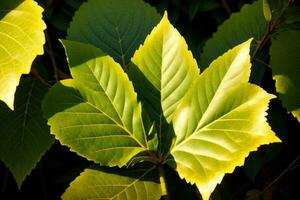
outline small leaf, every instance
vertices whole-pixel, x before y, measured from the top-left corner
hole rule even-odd
[[[15,92],[22,74],[28,74],[30,71],[31,65],[36,56],[43,54],[43,45],[45,42],[44,34],[43,32],[46,26],[42,19],[42,13],[43,9],[35,2],[31,0],[27,0],[23,1],[19,0],[0,0],[1,9],[0,12],[0,80],[1,84],[0,89],[0,100],[4,101],[8,105],[10,109],[14,110],[14,98]]]
[[[267,23],[264,17],[263,10],[263,4],[262,0],[260,0],[250,5],[246,5],[242,8],[240,12],[232,14],[230,18],[224,22],[220,27],[219,25],[217,32],[213,34],[212,38],[207,41],[203,49],[203,52],[200,57],[200,68],[204,69],[216,58],[224,53],[228,50],[241,43],[251,37],[255,40],[253,48],[255,48],[258,43],[256,42],[261,40],[267,30]]]
[[[67,39],[91,44],[101,49],[112,57],[124,67],[128,64],[134,52],[143,41],[147,35],[159,20],[160,16],[152,7],[141,0],[90,0],[86,3],[84,3],[76,13],[68,31]]]
[[[61,81],[51,88],[44,101],[43,108],[45,114],[51,127],[51,131],[61,143],[66,145],[79,154],[102,165],[117,166],[123,166],[135,155],[142,151],[148,150],[145,131],[143,125],[141,113],[141,106],[137,101],[137,96],[131,83],[119,64],[118,64],[110,57],[105,54],[99,49],[90,45],[65,40],[63,43],[66,50],[71,73],[73,79]]]
[[[128,200],[132,199],[145,200],[157,200],[161,198],[161,193],[158,173],[157,172],[154,167],[150,168],[139,167],[131,168],[114,168],[94,167],[86,169],[79,177],[77,177],[71,184],[62,197],[63,200],[69,200],[80,199],[85,200],[90,199],[113,200]]]
[[[271,58],[270,60],[273,76],[276,82],[276,90],[279,94],[279,97],[286,109],[294,115],[300,123],[300,84],[299,80],[300,74],[300,59],[299,55],[300,43],[299,39],[300,37],[300,31],[287,31],[285,32],[281,32],[276,35],[272,38],[272,43],[270,51]]]
[[[270,7],[268,0],[263,0],[263,10],[264,16],[267,22],[270,22],[272,17],[272,15]]]
[[[1,112],[0,123],[1,130],[0,137],[0,160],[2,160],[12,173],[16,181],[19,189],[26,177],[36,165],[43,155],[50,147],[54,140],[50,133],[45,119],[43,118],[41,108],[41,101],[47,91],[47,88],[37,81],[33,79],[27,79],[22,79],[16,93],[15,106],[15,110],[11,111],[4,103],[0,102],[0,114]]]
[[[231,173],[238,166],[243,165],[245,159],[251,151],[255,151],[261,145],[280,141],[271,130],[265,118],[269,100],[274,97],[257,86],[248,83],[250,72],[250,59],[249,52],[251,40],[248,41],[234,48],[223,55],[213,62],[208,69],[203,72],[186,95],[177,110],[172,121],[177,138],[171,151],[174,161],[170,160],[169,164],[178,171],[181,178],[185,178],[189,183],[196,184],[200,191],[204,200],[207,200],[218,183],[220,183],[225,173]]]

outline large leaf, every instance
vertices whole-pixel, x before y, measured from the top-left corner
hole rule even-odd
[[[63,41],[67,54],[70,68],[73,79],[61,81],[51,88],[44,101],[43,108],[45,114],[51,127],[51,131],[61,143],[71,147],[71,150],[89,159],[104,165],[114,166],[116,165],[120,166],[124,165],[135,155],[140,152],[148,149],[141,114],[141,106],[137,101],[137,96],[131,83],[119,64],[100,50],[93,46],[77,42],[67,41]]]
[[[153,168],[131,168],[127,169],[121,168],[122,169],[114,168],[105,168],[95,167],[86,169],[83,173],[72,182],[70,187],[65,192],[62,197],[63,200],[69,200],[80,199],[85,200],[90,199],[113,200],[127,200],[131,199],[142,200],[156,200],[160,199],[161,193],[159,179],[157,171]]]
[[[42,13],[43,9],[32,0],[20,1],[22,0],[0,0],[1,9],[0,10],[0,83],[1,81],[0,90],[0,100],[4,101],[8,105],[10,109],[14,109],[14,98],[15,92],[22,74],[27,74],[30,72],[31,64],[36,56],[43,54],[43,45],[45,42],[43,31],[46,27],[46,26],[42,19]]]
[[[279,97],[288,111],[292,113],[298,120],[300,123],[300,84],[299,80],[300,74],[300,59],[299,55],[300,43],[300,31],[289,31],[285,32],[281,32],[277,35],[272,38],[272,43],[270,51],[271,59],[271,64],[273,76],[276,82],[276,89],[279,94]]]
[[[170,23],[168,19],[167,13],[165,13],[164,17],[156,27],[152,31],[145,41],[135,53],[132,59],[133,64],[136,64],[131,67],[137,67],[145,78],[144,82],[149,82],[157,92],[153,93],[159,95],[154,97],[149,95],[152,91],[142,85],[138,88],[138,92],[149,105],[153,107],[151,111],[156,113],[152,115],[156,120],[162,113],[169,123],[177,106],[188,89],[199,73],[199,70],[196,62],[188,48],[184,39],[180,34]]]
[[[1,115],[0,120],[0,125],[1,129],[0,134],[0,158],[11,171],[16,181],[19,188],[21,187],[23,181],[35,166],[42,156],[54,141],[53,137],[50,135],[46,120],[43,118],[41,108],[41,101],[47,91],[47,88],[37,81],[32,79],[21,79],[20,86],[16,89],[15,110],[11,111],[4,103],[0,102],[0,111]]]
[[[206,68],[216,58],[224,53],[228,50],[241,43],[251,37],[255,38],[253,49],[260,43],[258,42],[262,39],[267,29],[267,23],[264,16],[263,9],[263,0],[259,0],[251,5],[245,5],[239,13],[235,13],[231,15],[229,19],[219,26],[217,32],[213,34],[212,38],[207,41],[203,49],[199,62],[202,69]]]
[[[87,3],[83,4],[75,15],[68,31],[68,35],[67,39],[93,44],[94,46],[98,47],[111,56],[124,67],[127,65],[134,52],[159,20],[160,16],[152,7],[141,0],[89,0]]]
[[[164,17],[156,27],[152,31],[145,41],[135,53],[132,59],[132,64],[129,69],[130,78],[133,80],[137,92],[152,120],[156,121],[156,126],[160,139],[165,141],[160,142],[167,147],[172,137],[167,137],[166,130],[162,125],[171,121],[174,112],[176,108],[199,72],[196,61],[193,58],[192,54],[188,49],[187,45],[184,39],[180,34],[170,23],[166,12]],[[165,132],[162,136],[162,132]]]
[[[271,130],[266,120],[265,115],[269,100],[274,97],[257,86],[247,83],[250,75],[250,59],[249,52],[251,40],[248,41],[232,49],[216,60],[199,77],[182,101],[176,112],[172,121],[174,125],[175,133],[177,137],[171,153],[175,161],[169,161],[170,165],[176,169],[181,177],[192,183],[196,183],[204,199],[208,199],[215,187],[222,179],[225,173],[232,173],[235,167],[243,165],[244,160],[249,153],[256,150],[261,145],[280,141]]]

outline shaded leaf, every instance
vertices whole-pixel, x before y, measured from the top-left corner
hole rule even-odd
[[[272,69],[273,77],[276,82],[276,90],[279,94],[279,97],[286,109],[294,115],[300,123],[300,85],[299,81],[300,73],[300,59],[299,55],[300,43],[300,31],[287,31],[285,32],[281,32],[276,35],[272,38],[272,44],[270,50],[271,59],[270,62]]]
[[[97,47],[98,47],[111,56],[124,67],[127,65],[134,52],[143,41],[147,35],[159,20],[160,16],[152,7],[141,0],[89,0],[88,2],[83,4],[75,15],[68,31],[67,39],[92,44]]]
[[[63,195],[62,198],[64,200],[83,199],[81,200],[87,199],[116,200],[116,199],[121,200],[137,199],[138,200],[156,200],[160,199],[161,193],[159,181],[159,177],[157,171],[154,167],[148,168],[143,167],[133,168],[113,168],[95,167],[86,169],[83,173],[72,182],[70,186]]]
[[[0,123],[1,128],[0,137],[0,160],[2,160],[12,173],[16,181],[19,189],[26,177],[36,165],[43,155],[50,147],[54,141],[52,136],[50,135],[46,120],[43,118],[41,108],[41,101],[47,91],[47,88],[37,81],[33,79],[22,79],[18,88],[17,87],[15,102],[15,110],[11,111],[4,103],[0,102],[0,114],[1,112]]]
[[[14,98],[15,92],[22,74],[28,74],[30,71],[31,65],[36,56],[43,54],[43,45],[45,41],[43,30],[47,27],[46,26],[42,19],[42,13],[43,9],[35,2],[32,0],[27,0],[23,1],[19,0],[0,0],[1,9],[0,10],[0,80],[1,84],[0,89],[0,100],[4,101],[8,105],[10,109],[14,110]]]
[[[243,42],[252,36],[254,38],[253,47],[257,46],[267,30],[267,23],[264,17],[263,8],[263,4],[262,0],[260,0],[250,5],[246,5],[242,8],[240,12],[232,14],[230,18],[223,23],[223,24],[219,26],[217,32],[213,34],[212,38],[207,41],[203,49],[203,52],[200,57],[200,68],[203,69],[207,67],[216,58],[235,46]]]
[[[250,72],[250,59],[249,52],[251,40],[248,41],[232,49],[216,60],[199,77],[182,101],[176,112],[172,121],[177,139],[171,151],[174,161],[170,159],[169,164],[178,171],[180,177],[185,178],[188,182],[196,184],[200,191],[204,200],[207,200],[218,183],[220,183],[225,173],[231,173],[238,166],[243,165],[245,159],[251,151],[255,151],[261,145],[280,141],[271,130],[265,118],[269,100],[274,97],[257,86],[248,83]]]
[[[79,154],[102,165],[117,166],[125,165],[133,156],[144,150],[148,150],[145,131],[143,125],[141,114],[141,106],[137,101],[137,96],[131,83],[119,64],[100,50],[93,46],[77,42],[67,41],[63,41],[66,50],[71,73],[73,79],[64,80],[58,83],[51,88],[44,101],[43,106],[43,110],[51,127],[51,131],[61,143],[66,145]]]

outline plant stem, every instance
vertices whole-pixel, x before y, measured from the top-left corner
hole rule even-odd
[[[160,179],[161,191],[162,199],[167,200],[169,200],[170,199],[167,191],[167,187],[166,183],[165,178],[164,166],[163,165],[159,165],[161,166],[158,166],[158,170]]]
[[[58,70],[56,62],[53,54],[53,50],[49,35],[48,35],[47,31],[45,31],[45,35],[46,41],[48,48],[49,49],[46,49],[47,52],[49,56],[53,67],[54,73],[54,77],[57,82],[58,80]]]
[[[268,186],[264,188],[260,194],[260,196],[265,192],[272,186],[283,176],[292,168],[294,164],[296,164],[299,159],[300,161],[300,155],[299,155],[286,167],[288,168],[285,168],[281,174],[271,182]]]
[[[226,11],[229,16],[233,13],[232,12],[228,3],[227,0],[222,0],[222,5],[223,7]]]
[[[7,184],[9,172],[6,168],[5,170],[4,175],[1,186],[1,191],[0,192],[3,193],[5,192]]]
[[[31,73],[32,75],[42,83],[48,87],[52,87],[51,86],[47,81],[48,80],[46,80],[42,77],[40,76],[37,70],[33,67],[32,66]]]

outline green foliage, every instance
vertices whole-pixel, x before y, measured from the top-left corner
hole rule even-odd
[[[264,16],[263,8],[263,4],[262,0],[260,0],[250,5],[245,5],[239,13],[235,13],[231,15],[229,19],[224,22],[220,27],[219,25],[217,32],[213,34],[212,38],[206,41],[203,51],[200,57],[200,68],[204,69],[209,66],[209,62],[210,63],[219,56],[226,52],[228,50],[241,43],[249,38],[253,37],[254,39],[252,48],[254,48],[259,44],[267,30],[267,23]]]
[[[71,185],[64,194],[62,198],[67,200],[80,199],[107,199],[116,200],[114,199],[123,200],[133,199],[142,200],[148,200],[159,199],[161,195],[160,191],[160,187],[159,178],[158,174],[154,167],[137,166],[137,167],[127,169],[125,168],[120,169],[118,168],[107,168],[95,166],[96,167],[85,169],[85,170]]]
[[[22,1],[20,0],[14,0],[10,1],[2,0],[0,2],[1,7],[0,14],[0,68],[0,80],[1,84],[0,89],[0,100],[4,101],[8,105],[10,109],[14,110],[14,98],[16,87],[18,86],[20,78],[22,74],[27,74],[30,72],[31,64],[36,56],[43,54],[43,45],[45,41],[43,32],[46,27],[42,19],[42,13],[43,9],[37,5],[37,3],[31,0]]]
[[[300,122],[300,81],[299,83],[300,72],[299,67],[300,59],[299,55],[300,43],[299,39],[300,37],[300,31],[287,31],[285,32],[281,32],[275,35],[272,40],[272,45],[270,51],[271,59],[270,63],[272,68],[273,76],[276,82],[276,89],[279,94],[279,97],[289,112],[291,112]]]
[[[49,92],[45,98],[43,109],[46,116],[49,120],[48,122],[51,127],[51,131],[61,143],[70,146],[72,150],[102,165],[115,166],[123,166],[136,154],[147,149],[146,137],[141,116],[141,106],[137,101],[137,96],[130,81],[124,73],[120,65],[100,50],[90,45],[68,41],[63,41],[68,57],[70,69],[73,79],[61,81],[54,86]]]
[[[112,58],[93,46],[76,42],[63,41],[67,53],[72,79],[62,81],[56,84],[49,92],[44,101],[43,108],[52,132],[61,143],[69,146],[74,151],[81,155],[102,165],[115,166],[122,166],[128,164],[135,155],[145,150],[148,154],[143,160],[150,160],[157,165],[163,164],[167,162],[178,171],[181,177],[192,183],[196,183],[204,199],[208,199],[216,184],[220,182],[225,174],[233,171],[236,166],[242,165],[246,156],[260,145],[280,141],[271,130],[266,122],[265,113],[269,100],[274,97],[260,88],[247,83],[250,75],[250,40],[228,52],[212,63],[210,67],[199,77],[197,64],[188,50],[184,40],[169,22],[166,13],[162,20],[152,31],[143,44],[132,58],[133,76],[138,75],[138,82],[133,81],[140,88],[136,91],[143,91],[143,83],[153,86],[148,90],[147,86],[141,96],[142,104],[149,102],[155,109],[146,104],[150,119],[156,123],[155,129],[159,140],[159,145],[152,153],[147,145],[146,132],[143,125],[141,104],[137,103],[137,97],[129,80],[119,64],[115,63]],[[172,127],[173,123],[176,136],[175,143],[171,150],[168,145],[173,140],[170,129],[165,129],[161,127]],[[87,171],[75,183],[81,185],[86,184]],[[86,190],[76,192],[80,198],[85,195]],[[100,190],[97,198],[107,198]],[[67,191],[66,198],[73,193]],[[153,92],[156,96],[145,95]]]
[[[94,0],[90,0],[88,3],[84,4],[76,14],[69,28],[67,39],[91,44],[101,49],[110,55],[123,66],[127,65],[134,52],[137,48],[144,40],[146,36],[160,19],[160,15],[155,10],[140,0]]]
[[[201,194],[203,200],[214,199],[233,199],[254,198],[271,199],[270,188],[282,175],[269,184],[270,169],[279,169],[283,165],[278,158],[283,148],[291,156],[299,151],[289,147],[298,140],[286,134],[299,132],[300,110],[299,69],[300,29],[299,6],[294,1],[282,0],[259,0],[243,6],[240,12],[231,14],[243,5],[245,1],[192,0],[187,2],[182,0],[157,2],[145,0],[151,4],[138,0],[42,0],[35,2],[31,0],[20,0],[6,1],[0,0],[0,101],[0,159],[8,169],[3,178],[0,164],[0,192],[5,191],[10,170],[19,188],[24,184],[23,191],[30,187],[23,182],[53,143],[52,133],[58,141],[46,155],[30,178],[37,177],[44,194],[31,199],[56,199],[62,194],[63,199],[159,199],[163,196],[170,199],[194,199]],[[232,179],[224,176],[245,163],[244,171],[251,182],[237,195],[231,191]],[[55,196],[48,197],[47,185],[51,186],[64,182]],[[273,145],[265,151],[257,151],[260,146],[281,141],[273,131],[277,132],[285,145]],[[51,170],[45,184],[43,169],[44,162],[53,167],[55,176]],[[201,74],[192,52],[198,54],[204,43],[199,62],[202,70]],[[37,57],[43,52],[45,22],[47,25],[45,55]],[[300,158],[299,156],[287,167],[292,169]],[[160,13],[166,12],[162,18],[151,5],[155,5]],[[68,161],[73,158],[79,160],[80,165]],[[278,183],[279,191],[288,191]],[[66,155],[55,152],[60,147]],[[171,25],[166,10],[170,11]],[[281,103],[286,108],[290,115],[281,107]],[[66,167],[62,174],[60,165]],[[221,181],[221,186],[211,195]],[[213,30],[217,31],[207,40]],[[251,155],[246,163],[245,159],[254,151]],[[294,171],[284,169],[285,173]],[[251,188],[256,181],[255,190]],[[40,190],[35,187],[34,194]],[[274,165],[268,168],[269,162]],[[58,157],[63,158],[61,163]]]
[[[1,130],[5,130],[5,132],[1,131],[0,138],[0,158],[11,171],[16,181],[19,188],[21,187],[23,181],[35,166],[42,156],[49,148],[53,142],[53,138],[49,133],[49,128],[46,123],[46,121],[43,117],[41,107],[41,102],[44,96],[47,91],[46,87],[36,80],[31,78],[21,79],[20,85],[16,91],[15,106],[14,112],[9,109],[5,104],[1,102],[0,107],[1,116],[0,121]]]

